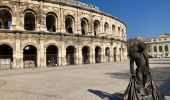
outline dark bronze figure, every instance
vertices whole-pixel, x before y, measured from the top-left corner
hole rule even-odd
[[[130,82],[124,94],[123,100],[166,100],[164,96],[158,88],[155,83],[152,79],[152,76],[150,71],[148,55],[145,49],[146,47],[144,43],[140,42],[135,46],[134,44],[132,47],[129,47],[129,51],[128,52],[130,60],[130,71],[132,75],[130,81]],[[134,67],[134,63],[135,63],[137,67],[136,69],[136,73]]]

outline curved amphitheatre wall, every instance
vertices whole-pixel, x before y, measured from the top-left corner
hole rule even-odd
[[[126,26],[124,22],[117,18],[105,13],[100,11],[99,8],[92,5],[80,2],[77,0],[4,0],[0,2],[0,34],[1,32],[0,48],[4,48],[0,53],[0,64],[4,65],[3,64],[5,60],[3,59],[9,59],[5,61],[9,64],[8,68],[18,68],[37,67],[58,66],[62,66],[76,64],[106,63],[111,62],[118,61],[122,61],[127,59],[126,35]],[[4,54],[2,53],[8,49],[8,48],[12,48],[12,51],[7,52]],[[0,69],[6,69],[5,67]],[[50,49],[55,49],[55,51]]]

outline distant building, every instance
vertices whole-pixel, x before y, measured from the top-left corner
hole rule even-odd
[[[153,57],[160,58],[166,57],[170,57],[170,34],[163,34],[159,36],[159,37],[147,39],[143,39],[144,42],[148,44],[148,50],[149,54]]]

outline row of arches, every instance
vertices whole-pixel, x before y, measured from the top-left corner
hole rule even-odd
[[[36,23],[37,17],[36,12],[30,9],[29,9],[24,12],[24,29],[29,31],[33,31],[36,30]],[[0,29],[10,29],[12,25],[12,12],[7,7],[5,8],[0,8]],[[93,26],[90,26],[89,22],[87,18],[82,18],[81,21],[81,34],[83,35],[87,35],[89,31],[90,28],[88,27],[94,27],[93,32],[95,36],[99,33],[102,26],[101,25],[99,20],[94,20],[93,22]],[[56,14],[52,12],[50,12],[46,14],[46,25],[47,31],[52,32],[56,32],[57,28],[57,23],[58,19]],[[74,32],[75,22],[75,18],[71,15],[67,15],[65,18],[65,29],[67,33],[73,34]],[[105,21],[103,28],[104,26],[104,33],[109,33],[109,28],[110,28],[108,23],[106,22]],[[118,26],[118,32],[121,32],[119,33],[123,32],[122,34],[124,33],[123,28],[122,28],[122,32],[120,26],[119,28]],[[112,25],[112,28],[114,34],[116,28],[115,25]]]
[[[37,49],[34,45],[28,45],[24,47],[23,52],[23,62],[24,68],[37,67],[37,58],[38,54]],[[0,69],[8,69],[12,68],[13,58],[13,51],[12,47],[6,44],[2,44],[4,45],[0,45]],[[59,57],[59,50],[57,46],[53,45],[49,45],[46,49],[46,66],[58,66],[59,64],[59,59],[62,59],[60,58]],[[65,56],[67,66],[68,65],[75,65],[76,63],[77,56],[76,55],[76,48],[73,46],[68,46],[66,49],[66,56]],[[85,46],[82,49],[82,64],[91,64],[90,59],[92,59],[90,53],[92,52],[90,48],[91,47]],[[95,63],[101,63],[102,61],[102,57],[101,48],[100,46],[96,46],[95,51],[95,55],[94,60],[95,58]],[[110,62],[111,55],[110,54],[110,49],[108,46],[105,50],[105,56],[107,61],[105,62]],[[114,61],[116,61],[116,50],[114,50]],[[116,49],[115,47],[114,49]]]

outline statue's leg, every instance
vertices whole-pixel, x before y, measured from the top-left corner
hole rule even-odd
[[[144,95],[143,87],[144,89],[143,81],[143,77],[142,70],[138,69],[136,72],[137,83],[138,83],[140,93],[143,95]]]

